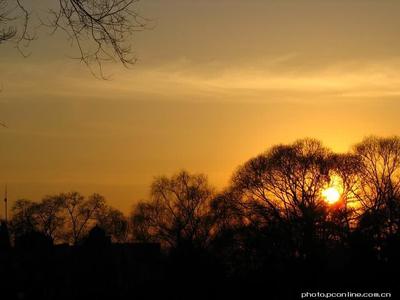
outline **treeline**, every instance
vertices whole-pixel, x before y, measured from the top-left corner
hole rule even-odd
[[[388,273],[399,267],[400,235],[400,137],[369,137],[353,147],[352,152],[341,154],[335,153],[314,139],[303,139],[289,145],[278,145],[247,161],[235,171],[228,187],[219,193],[209,184],[205,175],[182,171],[170,177],[161,176],[153,180],[149,201],[137,203],[128,218],[117,210],[108,206],[102,196],[95,194],[85,198],[77,192],[45,197],[40,203],[23,200],[17,201],[12,209],[12,219],[9,226],[15,239],[29,231],[39,232],[57,243],[79,244],[90,228],[96,224],[104,229],[114,242],[142,241],[160,243],[170,261],[174,274],[186,281],[188,274],[197,278],[206,274],[210,278],[268,280],[269,284],[281,286],[289,283],[300,286],[306,282],[324,284],[340,278],[342,285],[374,283],[388,283]],[[340,193],[340,200],[329,205],[322,192],[333,185]]]
[[[92,194],[86,198],[78,192],[68,192],[44,197],[40,202],[36,202],[24,199],[17,200],[13,205],[11,210],[12,216],[11,220],[8,225],[9,229],[14,241],[17,243],[19,239],[32,232],[36,232],[41,234],[53,243],[58,244],[66,243],[72,245],[77,245],[86,237],[90,229],[97,225],[105,230],[114,242],[123,242],[128,240],[129,236],[129,226],[127,218],[118,210],[108,205],[104,197],[98,194]]]
[[[319,281],[338,276],[342,282],[353,282],[377,279],[389,269],[399,267],[400,243],[400,137],[385,138],[369,137],[353,147],[351,152],[343,154],[334,153],[316,140],[308,139],[300,140],[290,145],[278,145],[244,163],[233,175],[230,185],[220,194],[210,187],[204,175],[192,175],[184,171],[170,178],[160,177],[154,181],[151,188],[151,200],[137,205],[131,216],[133,234],[138,240],[159,242],[168,250],[200,253],[206,250],[222,263],[224,272],[229,276],[247,278],[266,272],[274,277],[295,267],[292,275],[285,275],[289,282],[289,276],[299,277],[294,282],[301,282],[302,276],[309,274]],[[328,204],[322,192],[330,186],[335,186],[341,193],[340,199],[334,204]]]

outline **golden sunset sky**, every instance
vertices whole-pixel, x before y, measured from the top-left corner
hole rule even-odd
[[[95,192],[103,194],[113,206],[127,212],[135,201],[147,198],[153,176],[171,174],[181,169],[207,174],[212,184],[219,188],[225,186],[236,167],[274,144],[291,142],[298,138],[314,136],[336,151],[343,152],[367,135],[400,135],[400,1],[380,0],[313,1],[215,0],[142,0],[138,6],[140,13],[154,21],[154,29],[138,33],[134,42],[135,52],[139,60],[130,71],[118,65],[107,65],[104,72],[111,78],[105,81],[94,78],[84,65],[69,58],[74,52],[61,32],[50,38],[42,30],[29,49],[30,57],[24,58],[10,46],[0,45],[0,120],[6,122],[9,128],[0,130],[0,185],[8,184],[10,201],[20,198],[40,200],[43,195],[74,190],[87,194]]]

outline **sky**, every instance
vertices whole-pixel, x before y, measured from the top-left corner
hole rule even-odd
[[[227,185],[234,170],[245,161],[278,143],[290,143],[299,138],[314,136],[336,152],[345,152],[367,135],[400,135],[399,117],[400,109],[400,2],[387,0],[308,1],[216,0],[143,0],[138,3],[138,11],[152,21],[152,29],[135,34],[133,44],[138,61],[129,71],[118,65],[107,65],[105,69],[108,80],[96,79],[84,65],[70,58],[75,52],[61,32],[51,37],[42,29],[28,49],[29,55],[26,59],[9,45],[0,45],[0,119],[9,125],[7,129],[0,128],[0,185],[7,185],[11,202],[21,198],[39,201],[44,195],[77,190],[86,195],[96,192],[103,194],[111,205],[128,213],[135,202],[149,198],[149,185],[155,176],[172,174],[182,169],[207,174],[211,184],[220,189]]]

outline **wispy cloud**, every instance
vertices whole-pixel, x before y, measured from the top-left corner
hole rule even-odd
[[[25,64],[15,73],[15,67],[5,67],[3,80],[5,85],[2,98],[18,98],[27,99],[36,96],[48,98],[60,96],[73,99],[98,98],[113,100],[124,99],[137,99],[144,100],[148,98],[160,100],[178,99],[190,101],[191,97],[226,101],[242,99],[240,101],[253,100],[266,101],[271,96],[284,99],[288,97],[301,101],[304,95],[315,96],[334,96],[341,99],[391,97],[400,95],[400,58],[372,62],[366,61],[352,61],[323,66],[318,69],[296,68],[301,57],[294,52],[280,56],[258,59],[248,64],[242,63],[236,65],[213,62],[207,63],[199,63],[185,58],[156,66],[139,65],[133,70],[119,72],[111,81],[102,81],[92,77],[77,66],[70,65],[58,71],[59,66],[55,63],[39,67],[32,64]],[[290,67],[285,67],[288,61],[292,63]]]

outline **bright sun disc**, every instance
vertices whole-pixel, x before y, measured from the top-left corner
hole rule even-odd
[[[324,197],[326,202],[329,204],[333,204],[337,202],[340,198],[340,193],[335,187],[331,187],[326,189],[322,192],[323,197]]]

